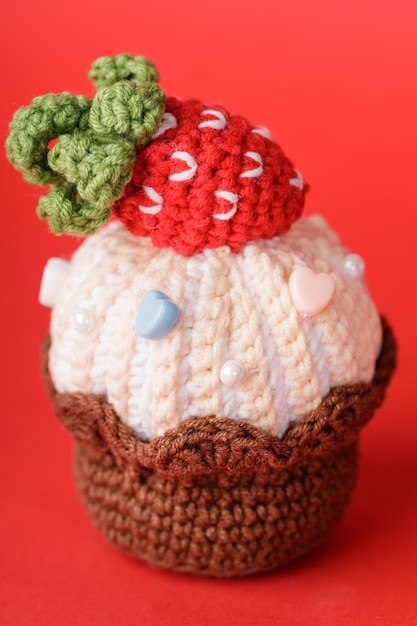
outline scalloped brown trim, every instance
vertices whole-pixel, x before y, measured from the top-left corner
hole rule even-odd
[[[43,348],[43,365],[45,384],[53,402],[56,415],[77,441],[97,449],[110,451],[119,462],[128,464],[132,467],[145,467],[176,478],[190,478],[216,475],[220,473],[240,475],[255,471],[262,472],[276,471],[295,463],[306,456],[323,455],[341,446],[346,446],[355,442],[361,429],[371,417],[376,408],[382,403],[385,391],[396,365],[396,343],[391,329],[383,317],[383,343],[372,382],[340,386],[331,390],[316,410],[307,414],[280,439],[248,424],[220,417],[195,418],[185,421],[149,443],[139,441],[120,420],[113,408],[104,397],[80,393],[56,393],[47,368],[47,359],[49,340],[45,341]]]

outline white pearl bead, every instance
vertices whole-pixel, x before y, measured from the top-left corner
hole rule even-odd
[[[84,333],[88,333],[92,330],[93,324],[93,318],[89,310],[85,309],[86,308],[81,308],[76,311],[74,315],[73,322],[73,327],[77,330]]]
[[[360,278],[363,276],[365,269],[365,263],[363,259],[360,255],[351,253],[347,255],[344,260],[343,265],[346,274],[353,278]]]
[[[229,360],[221,367],[220,378],[221,382],[226,385],[232,387],[236,386],[240,381],[242,377],[243,371],[241,365],[237,362],[233,360]]]

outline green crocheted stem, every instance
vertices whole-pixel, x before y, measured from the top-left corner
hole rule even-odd
[[[132,82],[121,82],[102,90],[96,95],[92,104],[89,119],[89,129],[82,131],[77,129],[71,134],[63,135],[49,153],[48,162],[51,168],[71,183],[75,184],[80,197],[101,208],[109,208],[122,194],[125,186],[131,177],[135,158],[135,147],[148,141],[159,125],[164,107],[165,96],[159,86],[154,83],[148,83],[142,86]]]
[[[159,127],[165,104],[165,95],[157,83],[158,75],[153,64],[144,58],[123,54],[113,57],[102,57],[93,64],[90,74],[99,90],[93,100],[68,93],[44,95],[34,99],[32,105],[19,109],[14,115],[6,145],[9,161],[20,171],[28,182],[43,185],[53,185],[51,192],[39,201],[38,216],[48,220],[51,230],[57,234],[64,233],[82,235],[90,234],[109,219],[111,206],[122,194],[132,175],[137,145],[146,144]],[[49,142],[57,138],[56,144],[49,150]]]
[[[111,57],[104,56],[98,59],[94,62],[88,75],[92,79],[97,90],[110,86],[119,81],[135,81],[140,83],[153,82],[158,82],[158,73],[153,63],[141,55],[134,57],[125,53]]]
[[[26,181],[41,186],[56,182],[60,177],[49,167],[47,159],[48,142],[62,134],[71,132],[76,128],[82,129],[87,127],[91,101],[83,96],[79,96],[65,92],[61,94],[49,94],[35,98],[32,105],[21,108],[15,113],[10,125],[10,133],[6,142],[7,155],[10,161],[17,170],[21,171]]]

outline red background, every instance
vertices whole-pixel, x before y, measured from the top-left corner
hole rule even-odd
[[[2,377],[0,440],[0,623],[7,625],[76,625],[301,624],[417,625],[416,525],[417,429],[415,418],[415,257],[416,217],[417,3],[413,0],[300,0],[292,2],[277,0],[210,0],[166,0],[102,2],[74,0],[70,3],[7,1],[1,7],[1,134],[3,142],[12,113],[37,95],[67,90],[92,96],[94,92],[85,74],[94,58],[126,51],[149,56],[158,66],[165,92],[183,97],[197,96],[209,104],[218,102],[258,124],[266,124],[311,185],[306,212],[322,212],[348,247],[366,257],[368,284],[379,309],[389,317],[400,343],[399,366],[383,407],[363,433],[359,483],[346,516],[318,550],[279,572],[232,581],[202,579],[155,570],[116,552],[92,527],[74,491],[71,466],[72,442],[54,417],[39,378],[39,345],[48,328],[49,310],[37,305],[38,284],[47,257],[68,254],[79,242],[66,238],[54,238],[34,215],[39,191],[25,183],[1,156],[2,210],[0,236],[2,291],[1,321]]]

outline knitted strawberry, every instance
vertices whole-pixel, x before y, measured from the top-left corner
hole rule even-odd
[[[246,241],[272,237],[286,232],[302,211],[305,189],[303,178],[263,127],[251,127],[243,117],[228,114],[222,107],[209,107],[197,101],[180,101],[171,97],[164,103],[163,93],[156,83],[157,75],[153,65],[141,57],[131,58],[127,54],[112,58],[101,58],[94,64],[90,74],[100,89],[93,101],[67,93],[36,98],[31,106],[18,111],[13,120],[7,146],[10,160],[25,176],[28,181],[38,184],[52,184],[52,191],[39,203],[39,215],[48,220],[54,233],[90,234],[110,217],[110,209],[135,235],[148,236],[157,247],[171,246],[178,253],[188,255],[227,244],[236,253]],[[48,152],[48,142],[58,136],[57,144]]]
[[[148,236],[157,247],[171,246],[176,252],[186,255],[195,254],[205,249],[228,245],[235,253],[248,241],[276,236],[285,233],[302,212],[305,189],[303,180],[277,144],[272,141],[266,129],[251,127],[243,117],[228,114],[222,107],[207,106],[198,101],[180,101],[170,97],[166,102],[161,127],[148,145],[138,149],[132,179],[126,187],[123,196],[114,204],[114,213],[135,235]]]

